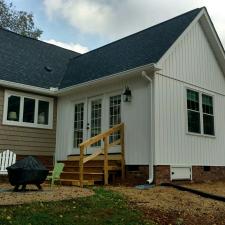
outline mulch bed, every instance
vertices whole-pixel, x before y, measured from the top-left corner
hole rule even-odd
[[[27,188],[30,191],[22,192],[13,192],[13,188],[11,185],[7,184],[0,184],[0,205],[15,205],[28,203],[37,202],[45,202],[56,201],[74,199],[80,197],[84,197],[93,195],[94,193],[92,190],[88,189],[71,186],[56,186],[56,185],[52,188],[48,185],[42,185],[43,189],[42,191],[38,191],[35,185],[28,185]]]
[[[188,192],[180,191],[173,188],[157,186],[147,190],[139,190],[135,188],[127,187],[113,187],[109,189],[119,192],[126,196],[132,207],[141,209],[144,212],[145,218],[155,222],[157,224],[166,225],[170,224],[179,225],[202,225],[200,224],[209,225],[225,225],[225,203],[209,199],[204,198],[197,195],[192,194]],[[225,183],[219,182],[220,183],[201,184],[185,185],[188,187],[195,188],[199,190],[219,195],[225,195]]]

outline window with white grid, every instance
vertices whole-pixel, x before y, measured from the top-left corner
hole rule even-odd
[[[77,148],[79,147],[79,144],[83,142],[83,131],[84,109],[84,103],[80,103],[75,105],[74,122],[74,147]]]
[[[110,97],[109,112],[109,124],[110,128],[116,125],[121,123],[121,95],[115,95],[117,96],[112,96]],[[115,132],[110,136],[109,141],[111,143],[119,139],[120,138],[120,134],[119,132]]]
[[[102,103],[101,99],[97,99],[99,100],[93,100],[91,103],[91,137],[93,137],[101,133],[101,127],[102,107]],[[92,147],[96,147],[101,146],[101,141],[98,142],[92,145]]]

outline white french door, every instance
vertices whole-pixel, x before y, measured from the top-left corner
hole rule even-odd
[[[95,136],[99,134],[103,131],[103,119],[102,121],[103,113],[103,98],[101,97],[94,97],[96,98],[92,98],[88,99],[88,111],[87,116],[88,114],[87,125],[87,138],[90,138]],[[101,141],[99,141],[91,146],[87,149],[86,150],[86,154],[91,154],[102,145]]]
[[[79,144],[85,140],[90,138],[99,134],[103,131],[102,114],[102,104],[103,100],[102,96],[97,96],[99,97],[89,98],[84,101],[78,102],[80,103],[75,103],[74,110],[74,150],[73,154],[79,154]],[[102,143],[98,142],[87,149],[85,151],[86,154],[92,154],[95,150],[95,149],[100,147]]]
[[[85,100],[78,102],[74,103],[74,113],[73,146],[73,150],[72,154],[80,154],[79,145],[83,141],[99,134],[121,122],[121,95],[117,95],[107,96],[100,96],[88,98]],[[85,154],[91,154],[97,149],[104,144],[100,141],[85,149]],[[109,142],[111,143],[119,138],[120,134],[117,132],[110,136]],[[111,152],[118,152],[120,148],[116,146],[109,151]]]

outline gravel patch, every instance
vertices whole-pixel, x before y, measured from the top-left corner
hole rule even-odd
[[[162,225],[167,224],[184,224],[191,225],[202,224],[206,225],[219,224],[225,224],[225,203],[201,197],[197,195],[187,192],[177,190],[173,188],[157,186],[147,190],[139,190],[135,188],[123,187],[111,187],[110,189],[121,193],[126,196],[130,204],[143,210],[146,217],[155,222]],[[221,183],[207,184],[201,184],[185,185],[185,186],[198,189],[207,192],[220,195],[225,194],[225,183],[219,182]]]
[[[43,202],[56,201],[74,199],[80,197],[84,197],[93,195],[95,193],[90,189],[82,188],[71,186],[55,186],[52,188],[48,185],[42,185],[43,189],[42,191],[37,191],[36,187],[32,185],[27,185],[27,189],[30,191],[22,192],[13,192],[13,187],[7,184],[0,184],[0,205],[15,205],[27,203],[38,202]]]

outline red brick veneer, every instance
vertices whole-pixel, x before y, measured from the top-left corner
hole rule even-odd
[[[192,166],[192,180],[190,181],[183,181],[185,182],[202,182],[217,181],[222,180],[220,181],[225,181],[225,167],[221,166],[211,166],[209,171],[204,171],[204,166]],[[171,182],[170,177],[170,166],[166,165],[161,165],[159,166],[155,166],[154,171],[155,178],[155,182],[157,185],[161,183]],[[174,182],[178,182],[178,181],[174,181]],[[183,182],[181,181],[179,181],[179,182]]]

